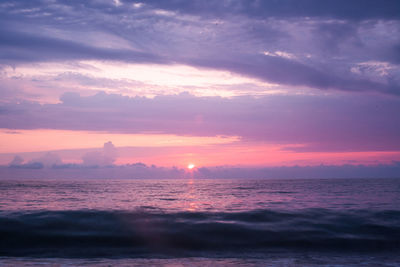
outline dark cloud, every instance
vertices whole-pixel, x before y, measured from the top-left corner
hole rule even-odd
[[[400,24],[400,6],[396,0],[376,1],[372,0],[336,1],[303,0],[265,1],[147,1],[140,7],[134,7],[133,1],[121,1],[121,7],[110,1],[4,1],[0,10],[0,59],[2,64],[16,65],[31,62],[52,62],[87,59],[120,61],[136,63],[181,64],[225,70],[275,83],[316,88],[363,92],[374,91],[396,95],[400,94],[399,62]],[[392,63],[387,75],[378,74],[379,81],[372,74],[362,76],[350,71],[357,63],[383,61]],[[269,56],[262,53],[269,52]]]
[[[398,44],[394,44],[388,47],[382,51],[382,59],[395,64],[400,64],[400,43],[396,43]]]
[[[280,18],[301,17],[322,17],[359,20],[364,19],[400,19],[400,6],[397,0],[386,0],[382,1],[370,0],[354,0],[350,1],[342,0],[326,0],[322,1],[316,0],[269,0],[265,1],[251,0],[227,1],[229,0],[215,1],[208,1],[196,0],[192,1],[178,0],[169,1],[155,0],[150,0],[144,2],[154,7],[183,13],[196,14],[200,14],[204,16],[228,16],[234,14],[239,14],[251,17],[263,18],[270,17]],[[126,3],[131,2],[125,0]]]
[[[220,17],[229,16],[237,14],[260,18],[272,17],[279,18],[302,17],[323,17],[345,19],[400,19],[400,6],[396,0],[385,0],[381,1],[373,0],[354,0],[350,1],[342,0],[326,0],[322,1],[316,0],[268,0],[264,1],[254,0],[239,0],[235,1],[223,0],[204,1],[200,0],[184,1],[186,0],[147,0],[142,2],[134,0],[120,0],[121,5],[116,5],[115,2],[106,0],[101,1],[97,0],[93,1],[65,0],[54,1],[34,0],[23,0],[21,1],[4,1],[2,7],[10,11],[17,11],[22,10],[26,14],[38,13],[45,17],[45,12],[58,12],[57,14],[68,11],[72,17],[74,12],[84,9],[95,12],[99,10],[105,13],[115,15],[122,14],[135,3],[142,3],[139,9],[146,10],[160,9],[178,12],[185,14]]]
[[[270,56],[264,56],[263,58],[255,57],[249,58],[245,61],[224,61],[197,59],[189,62],[191,64],[224,70],[229,70],[233,72],[240,73],[253,77],[280,84],[295,85],[305,86],[327,90],[328,89],[335,89],[355,92],[376,91],[388,94],[400,95],[400,84],[389,84],[372,81],[361,77],[341,76],[321,70],[290,60],[282,58]],[[252,62],[250,63],[242,63],[244,62]]]
[[[305,147],[293,147],[292,150],[301,151],[383,151],[400,149],[400,117],[395,115],[400,113],[400,99],[377,95],[317,96],[300,95],[294,96],[280,95],[276,96],[250,97],[246,96],[229,98],[213,97],[196,97],[189,94],[158,96],[154,98],[138,97],[130,97],[112,94],[99,93],[93,96],[83,97],[75,93],[66,93],[61,98],[61,103],[40,105],[31,101],[18,104],[5,104],[0,107],[4,111],[0,116],[0,128],[15,129],[55,129],[101,131],[125,133],[133,133],[154,132],[171,134],[201,136],[229,135],[242,136],[244,141],[256,140],[270,143],[293,144],[305,144]]]
[[[0,58],[3,64],[21,62],[39,62],[81,59],[113,60],[128,61],[140,63],[166,63],[167,61],[149,53],[123,49],[102,48],[86,45],[75,41],[71,41],[58,38],[54,38],[26,33],[10,31],[0,31]]]
[[[339,22],[333,23],[332,22],[326,23],[323,22],[317,25],[313,30],[314,36],[319,36],[314,40],[319,43],[321,48],[323,52],[327,53],[331,53],[338,54],[343,46],[350,42],[354,45],[362,48],[363,44],[360,39],[357,31],[360,26],[359,23],[338,21]]]

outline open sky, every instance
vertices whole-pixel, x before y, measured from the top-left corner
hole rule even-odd
[[[20,1],[2,0],[0,4],[0,165],[27,165],[39,162],[47,165],[72,163],[86,165],[120,165],[141,162],[165,167],[174,166],[183,167],[191,163],[198,167],[217,166],[268,166],[366,165],[391,164],[400,161],[400,2],[396,0],[282,0],[278,1],[240,0],[192,0],[140,1],[116,0],[32,0]]]

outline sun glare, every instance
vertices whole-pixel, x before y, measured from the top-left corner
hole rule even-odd
[[[196,166],[195,165],[191,163],[190,164],[189,163],[187,167],[188,169],[192,169]]]

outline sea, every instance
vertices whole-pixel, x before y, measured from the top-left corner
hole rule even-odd
[[[192,179],[17,179],[1,178],[0,183],[0,266],[258,266],[400,266],[400,179]]]

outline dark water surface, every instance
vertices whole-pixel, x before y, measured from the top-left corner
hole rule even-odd
[[[126,266],[161,265],[182,266],[317,266],[322,265],[349,266],[400,266],[400,179],[372,179],[238,180],[89,180],[4,180],[0,181],[0,265],[9,266],[63,265],[68,266],[107,266],[111,265]]]

